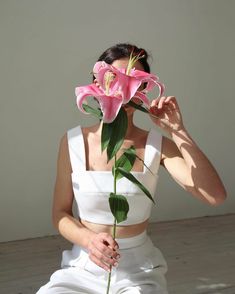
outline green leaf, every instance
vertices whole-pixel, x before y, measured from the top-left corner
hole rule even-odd
[[[111,160],[118,151],[122,145],[123,143],[127,128],[128,122],[126,111],[122,108],[121,108],[115,120],[111,123],[112,127],[112,134],[108,145],[107,148],[108,161]]]
[[[155,202],[150,193],[145,186],[140,183],[131,173],[125,171],[123,168],[119,167],[117,169],[122,175],[128,179],[133,183],[139,187],[154,204]]]
[[[101,119],[102,119],[102,111],[100,109],[96,109],[92,107],[87,104],[83,103],[82,106],[85,111],[90,114],[92,114],[96,116]]]
[[[126,104],[129,105],[143,112],[148,113],[150,112],[145,108],[142,106],[137,104],[132,101],[130,101]]]
[[[125,151],[119,158],[116,162],[116,167],[123,167],[127,172],[131,171],[132,168],[134,164],[136,158],[136,154],[134,146],[132,146],[127,149],[125,149]],[[123,176],[117,169],[116,171],[116,179],[119,179],[123,177]],[[112,170],[113,176],[114,174],[114,166]]]
[[[106,149],[110,141],[111,136],[112,132],[112,128],[111,124],[105,123],[103,123],[101,137],[101,148],[102,152]]]
[[[127,157],[128,155],[130,156],[134,156],[139,159],[150,172],[153,176],[154,174],[145,163],[143,159],[138,156],[135,151],[134,149],[134,153],[133,155],[133,150],[129,148],[130,149],[125,149],[125,153]]]
[[[125,196],[121,195],[113,194],[115,193],[110,193],[109,202],[110,208],[112,213],[114,217],[117,221],[117,223],[119,223],[126,220],[129,209],[129,205],[127,200]]]
[[[115,120],[111,123],[110,124],[110,128],[111,130],[109,135],[110,137],[107,147],[107,151],[108,161],[111,160],[118,151],[122,145],[126,133],[128,121],[126,111],[122,108],[121,108]]]

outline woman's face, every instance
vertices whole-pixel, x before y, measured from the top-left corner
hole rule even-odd
[[[114,61],[112,64],[114,67],[119,68],[127,68],[129,59],[127,58],[122,58],[124,59],[119,59]],[[144,69],[140,62],[138,60],[134,65],[135,69],[144,71]]]
[[[122,58],[124,59],[119,59],[114,61],[111,65],[117,68],[127,68],[129,59],[127,58]],[[138,70],[144,71],[144,69],[140,62],[138,60],[134,65],[135,69]],[[130,100],[137,104],[141,104],[142,103],[140,99],[134,97]],[[128,109],[128,114],[132,109],[132,113],[133,113],[135,109],[132,107],[126,105],[124,107],[127,112]],[[144,86],[145,85],[141,85],[138,90],[143,90]]]

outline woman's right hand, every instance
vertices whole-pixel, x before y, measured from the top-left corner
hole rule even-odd
[[[117,251],[119,247],[117,242],[114,240],[112,236],[107,233],[98,233],[93,235],[92,236],[88,243],[87,250],[88,248],[89,257],[95,264],[107,271],[110,271],[110,266],[117,266],[120,255],[118,251]]]

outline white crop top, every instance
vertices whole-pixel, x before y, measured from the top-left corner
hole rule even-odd
[[[114,219],[109,206],[109,193],[113,191],[113,176],[111,171],[86,171],[86,165],[85,148],[83,135],[80,125],[67,132],[69,152],[72,169],[72,180],[74,195],[78,208],[78,213],[81,219],[91,222],[99,224],[113,225]],[[117,194],[122,194],[126,197],[129,204],[129,210],[126,221],[121,222],[119,225],[131,225],[140,223],[148,219],[150,215],[153,202],[135,185],[124,177],[117,181]],[[149,191],[154,198],[158,177],[158,171],[160,162],[162,135],[152,128],[148,134],[144,156],[144,162],[153,173],[153,174],[144,166],[143,172],[131,172]]]

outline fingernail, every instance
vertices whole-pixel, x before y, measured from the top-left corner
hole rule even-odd
[[[116,257],[118,260],[120,257],[119,253]]]
[[[114,264],[115,268],[118,264],[116,261]]]
[[[116,244],[114,248],[116,251],[118,248],[118,246]]]

